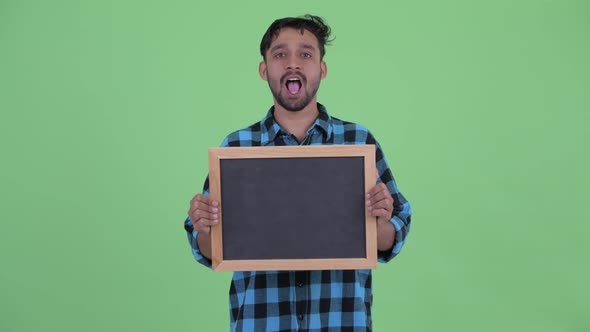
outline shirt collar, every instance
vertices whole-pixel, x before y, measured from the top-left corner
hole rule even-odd
[[[274,113],[274,105],[269,110],[267,114],[260,123],[261,125],[261,144],[265,145],[269,142],[274,140],[277,135],[282,133],[286,133],[275,120],[273,115]],[[319,114],[315,121],[309,129],[308,134],[316,127],[322,131],[326,140],[330,139],[332,132],[332,118],[327,112],[326,108],[321,104],[317,103]]]

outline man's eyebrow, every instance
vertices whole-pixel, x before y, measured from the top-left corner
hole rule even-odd
[[[300,47],[302,48],[315,50],[315,47],[313,45],[304,43],[300,43],[299,46]]]
[[[287,47],[285,43],[280,43],[282,44],[278,44],[272,47],[270,50],[271,53],[278,49]]]
[[[287,44],[285,43],[279,43],[281,44],[277,44],[270,49],[269,52],[271,52],[271,53],[279,49],[286,48],[287,48]],[[311,44],[304,43],[300,43],[298,46],[301,48],[315,50],[316,48]]]

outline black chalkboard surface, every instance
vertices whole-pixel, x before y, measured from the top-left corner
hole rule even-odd
[[[291,270],[376,268],[376,221],[366,213],[365,194],[376,182],[374,145],[335,145],[324,146],[222,148],[210,148],[210,180],[211,196],[221,202],[220,223],[212,228],[212,245],[213,267],[214,271],[239,270]]]

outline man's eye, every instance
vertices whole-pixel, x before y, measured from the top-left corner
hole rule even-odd
[[[273,56],[276,58],[282,58],[286,55],[283,53],[277,53]]]
[[[313,56],[309,53],[302,53],[302,57],[305,58],[310,58]]]

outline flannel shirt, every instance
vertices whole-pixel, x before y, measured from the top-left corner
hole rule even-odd
[[[234,272],[230,287],[229,297],[230,315],[230,331],[372,331],[371,307],[372,303],[372,283],[371,270],[318,270],[316,271],[266,271]],[[395,242],[390,251],[378,252],[378,262],[386,263],[400,252],[410,229],[411,213],[410,205],[398,189],[379,144],[366,128],[357,124],[340,120],[329,115],[324,106],[318,103],[319,115],[314,124],[308,129],[306,138],[300,142],[291,134],[282,129],[274,119],[272,107],[262,121],[228,135],[221,144],[222,147],[337,144],[376,144],[376,164],[379,174],[378,181],[386,184],[394,199],[393,217],[391,221],[395,228]],[[193,228],[188,217],[184,224],[193,255],[198,262],[211,268],[211,261],[202,255],[197,244],[197,232]],[[203,188],[204,195],[209,195],[208,177]]]

